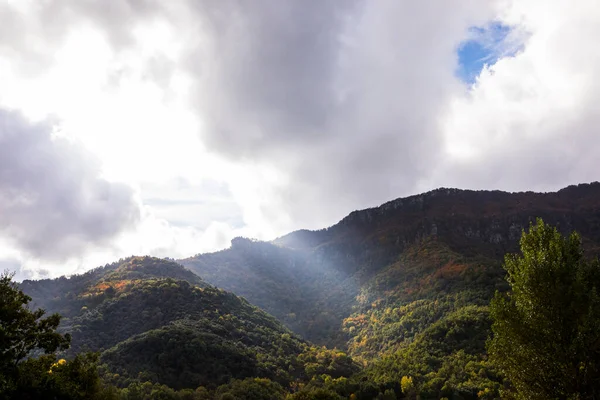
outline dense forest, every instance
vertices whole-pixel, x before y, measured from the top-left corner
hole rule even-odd
[[[268,243],[237,237],[229,249],[177,261],[147,257],[132,257],[74,276],[15,284],[7,274],[3,278],[3,300],[2,317],[21,315],[31,327],[31,348],[18,358],[4,356],[0,390],[6,398],[225,399],[425,399],[562,398],[597,399],[600,369],[600,301],[596,295],[600,279],[600,267],[595,259],[600,251],[600,183],[570,187],[555,193],[510,193],[443,189],[386,203],[380,207],[354,212],[334,226],[320,231],[297,231]]]

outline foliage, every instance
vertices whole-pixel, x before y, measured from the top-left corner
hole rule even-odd
[[[232,378],[258,377],[268,377],[283,382],[289,382],[292,378],[289,373],[289,366],[294,371],[295,355],[302,350],[302,344],[295,339],[282,339],[280,334],[266,330],[259,332],[246,331],[242,321],[235,321],[227,327],[204,318],[198,321],[181,320],[157,330],[153,330],[131,338],[104,353],[102,358],[113,375],[109,375],[108,379],[121,386],[139,377],[162,383],[174,388],[192,388],[200,385],[219,384],[227,382]],[[119,378],[110,378],[116,373]]]
[[[60,315],[54,314],[42,319],[45,314],[45,309],[31,310],[27,307],[32,298],[22,292],[13,281],[10,274],[5,273],[0,276],[0,370],[5,372],[13,368],[34,350],[39,349],[46,353],[52,353],[60,349],[66,349],[69,345],[71,335],[61,335],[55,331],[60,322]]]
[[[322,388],[311,388],[309,389],[304,389],[296,393],[290,395],[286,397],[286,400],[343,400],[343,397],[342,397],[334,391]]]
[[[254,328],[279,330],[279,334],[291,333],[272,317],[261,311],[244,300],[230,293],[211,287],[200,287],[192,285],[185,281],[179,281],[168,278],[140,281],[93,308],[72,319],[73,343],[74,348],[88,348],[96,350],[107,349],[132,336],[156,329],[182,319],[195,320],[208,319],[221,325],[227,325],[238,320],[248,324],[246,331]]]
[[[283,399],[285,392],[282,386],[275,382],[262,378],[250,378],[242,380],[233,380],[229,383],[221,386],[215,391],[215,399],[248,400],[278,400]]]
[[[414,389],[414,386],[413,377],[403,376],[401,379],[401,387],[402,393],[407,394],[411,393]]]
[[[489,327],[488,311],[483,308],[472,307],[462,309],[442,319],[415,336],[414,340],[406,345],[395,353],[383,355],[382,360],[371,363],[364,372],[365,376],[382,387],[397,388],[402,392],[402,382],[411,377],[414,392],[425,398],[437,398],[444,396],[460,395],[465,398],[477,398],[477,392],[487,389],[497,395],[500,386],[498,374],[486,359],[482,348],[485,339],[476,335],[487,332],[485,326]]]
[[[52,355],[43,356],[37,359],[29,359],[19,365],[19,378],[15,388],[11,395],[15,398],[26,399],[46,399],[50,398],[76,400],[99,399],[111,398],[112,389],[104,386],[100,380],[96,367],[98,354],[89,353],[76,356],[73,360],[67,361],[63,359],[56,361],[56,356]]]
[[[56,329],[60,321],[60,316],[55,314],[43,319],[44,310],[30,310],[27,305],[32,299],[23,293],[13,281],[11,275],[3,274],[0,279],[0,399],[38,399],[57,398],[69,400],[82,399],[108,398],[99,378],[96,368],[97,354],[79,355],[69,362],[63,359],[58,360],[54,352],[68,348],[70,336],[57,333]],[[31,357],[35,351],[47,353],[37,358]]]
[[[531,399],[574,398],[578,399],[597,398],[600,394],[600,348],[597,343],[600,330],[600,264],[598,260],[588,261],[583,256],[580,237],[576,232],[564,238],[557,230],[538,219],[537,224],[521,237],[521,253],[507,255],[504,264],[512,290],[509,294],[496,294],[491,305],[494,337],[489,343],[490,355],[515,388],[515,397]]]
[[[101,267],[95,268],[83,274],[36,281],[27,280],[21,283],[22,290],[32,297],[34,304],[55,313],[59,313],[62,317],[61,327],[66,330],[70,329],[71,319],[78,316],[89,308],[93,308],[110,298],[144,280],[169,278],[186,281],[193,285],[203,287],[209,286],[200,277],[173,261],[145,256],[147,257],[130,257]]]
[[[61,349],[66,349],[70,341],[70,336],[57,333],[56,329],[60,321],[60,316],[56,314],[43,318],[45,311],[41,309],[31,310],[27,307],[32,298],[24,294],[12,280],[12,275],[4,272],[0,277],[0,393],[9,393],[17,387],[21,372],[21,361],[36,350],[49,354]]]
[[[194,390],[190,389],[185,389],[177,391],[165,385],[148,382],[140,383],[135,381],[126,388],[119,391],[118,392],[120,400],[213,400],[213,395],[205,388],[201,386]]]
[[[176,389],[183,388],[191,388],[201,385],[224,384],[232,378],[241,379],[249,377],[257,377],[268,378],[285,385],[297,380],[306,381],[325,373],[338,377],[344,376],[348,377],[359,371],[359,367],[344,353],[339,351],[307,346],[288,334],[280,334],[263,330],[261,335],[247,331],[247,327],[233,325],[236,321],[232,319],[226,327],[206,319],[198,321],[178,321],[166,327],[136,336],[103,353],[103,360],[106,364],[104,374],[107,381],[123,386],[140,379],[163,383]]]
[[[190,271],[173,262],[149,257],[132,257],[79,276],[22,283],[37,304],[64,315],[59,330],[73,333],[72,349],[60,356],[70,359],[83,350],[101,350],[100,373],[105,382],[119,386],[106,389],[123,399],[195,399],[210,400],[239,398],[245,389],[276,398],[343,398],[357,400],[403,398],[496,399],[502,387],[510,388],[511,381],[504,379],[502,366],[487,359],[485,340],[492,334],[489,304],[496,291],[506,292],[510,287],[503,278],[502,258],[506,252],[516,250],[519,233],[535,214],[567,228],[581,230],[587,250],[599,252],[600,235],[597,208],[600,184],[566,189],[557,194],[474,192],[444,189],[387,203],[381,207],[354,212],[333,227],[319,231],[300,231],[268,243],[241,238],[234,239],[229,249],[180,261],[208,281],[247,298],[250,302],[210,286]],[[276,320],[249,303],[253,303],[275,316]],[[292,331],[313,343],[301,340]]]
[[[490,333],[491,323],[487,306],[496,288],[506,289],[507,285],[502,284],[498,266],[493,260],[463,257],[434,238],[427,238],[417,242],[405,251],[398,261],[383,269],[363,286],[356,312],[344,321],[344,329],[350,337],[349,344],[350,356],[367,364],[364,374],[367,379],[374,382],[383,393],[390,388],[402,393],[401,379],[410,376],[413,380],[413,387],[409,397],[419,394],[426,398],[445,395],[451,397],[455,394],[468,398],[477,398],[477,393],[484,390],[497,395],[500,384],[498,374],[488,362],[485,353],[485,342]]]
[[[181,263],[213,284],[247,298],[251,302],[276,317],[301,336],[317,344],[327,344],[331,347],[345,343],[338,328],[342,320],[350,311],[350,306],[356,294],[356,288],[345,276],[335,263],[325,263],[308,253],[290,248],[286,248],[270,243],[240,238],[235,238],[230,249],[180,260]]]
[[[299,363],[303,365],[306,379],[310,379],[316,376],[327,375],[333,378],[349,377],[359,371],[360,367],[344,352],[337,350],[330,350],[324,347],[311,347],[298,356]]]
[[[102,371],[107,380],[120,386],[125,386],[134,381],[150,381],[168,385],[176,389],[189,388],[210,384],[217,385],[228,382],[231,378],[264,377],[285,383],[300,375],[304,369],[296,358],[308,346],[273,318],[237,296],[215,288],[194,286],[185,281],[177,281],[169,278],[144,280],[139,282],[73,319],[73,340],[75,349],[88,348],[94,350],[104,350],[102,360],[106,365]]]

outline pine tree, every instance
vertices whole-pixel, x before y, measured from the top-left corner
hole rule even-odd
[[[575,232],[564,238],[557,230],[538,219],[537,224],[530,227],[529,232],[523,233],[520,243],[522,253],[506,255],[504,266],[512,290],[508,293],[497,293],[492,301],[490,310],[493,321],[493,338],[488,341],[488,349],[490,357],[508,379],[513,389],[503,394],[508,397],[528,399],[598,399],[600,395],[600,300],[598,292],[600,288],[600,264],[597,260],[589,261],[584,258],[580,236]]]

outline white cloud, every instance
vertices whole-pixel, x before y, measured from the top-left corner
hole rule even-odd
[[[134,226],[139,218],[139,209],[132,190],[125,185],[108,182],[100,176],[99,170],[92,157],[75,144],[61,138],[52,138],[51,126],[46,123],[30,124],[18,114],[0,109],[0,233],[16,246],[32,256],[58,260],[83,253],[89,248],[107,243],[117,234]]]
[[[435,181],[465,187],[495,187],[510,190],[552,190],[574,183],[599,179],[593,162],[600,157],[599,139],[596,128],[600,118],[600,112],[597,106],[600,96],[596,74],[600,64],[600,51],[594,42],[600,34],[600,8],[592,2],[580,2],[578,7],[572,7],[572,2],[560,1],[545,2],[533,1],[515,1],[502,11],[505,23],[519,23],[522,30],[530,33],[523,50],[513,57],[502,58],[495,64],[483,70],[474,86],[465,96],[455,96],[444,126],[449,157],[448,164],[444,165]]]
[[[143,203],[154,198],[163,201],[163,205],[144,206],[139,223],[129,234],[112,237],[110,241],[89,240],[84,249],[73,243],[63,245],[60,264],[55,262],[53,252],[57,251],[54,240],[41,239],[48,246],[34,254],[21,244],[13,245],[10,255],[8,249],[0,252],[0,256],[19,261],[22,270],[32,274],[43,268],[55,275],[95,266],[125,255],[142,254],[188,256],[197,252],[227,246],[222,237],[226,231],[228,241],[240,224],[224,229],[221,221],[241,220],[240,211],[224,193],[212,198],[210,191],[204,192],[205,181],[227,186],[216,172],[225,170],[226,166],[206,152],[198,136],[198,122],[185,103],[189,82],[186,72],[174,66],[180,51],[172,27],[165,21],[153,19],[124,4],[117,5],[114,16],[89,2],[90,9],[83,8],[79,2],[24,3],[0,5],[1,26],[7,30],[0,40],[1,85],[0,106],[18,109],[24,116],[23,123],[45,121],[49,116],[54,121],[57,143],[77,142],[80,146],[69,154],[78,154],[81,169],[85,171],[87,159],[98,158],[96,174],[103,181],[119,183]],[[179,207],[178,212],[164,205],[167,200],[183,201],[188,197],[190,189],[170,185],[175,180],[182,180],[198,188],[195,192],[204,197],[202,207]],[[65,221],[40,219],[12,227],[28,233],[45,226],[82,223],[78,214]],[[124,32],[112,24],[128,15],[134,22]],[[115,215],[110,224],[127,224],[122,216]],[[57,159],[64,155],[57,150]],[[65,193],[66,198],[76,194]]]
[[[599,36],[600,6],[594,1],[475,0],[435,1],[342,1],[287,2],[263,0],[247,3],[227,0],[166,2],[149,0],[115,1],[107,8],[102,2],[66,0],[47,2],[8,2],[0,6],[0,106],[19,110],[30,121],[44,121],[49,115],[61,126],[57,136],[78,142],[100,160],[94,179],[124,185],[138,197],[142,212],[138,226],[107,241],[91,241],[99,248],[82,255],[73,250],[68,266],[47,268],[47,255],[27,256],[24,242],[15,250],[0,250],[0,258],[22,262],[26,271],[69,271],[92,267],[124,255],[148,253],[163,256],[184,256],[225,246],[234,234],[268,239],[296,228],[318,228],[333,223],[350,211],[438,186],[549,190],[568,184],[596,179],[595,164],[600,155],[597,135],[599,90],[595,75],[600,66],[600,52],[594,41]],[[469,27],[501,23],[514,29],[496,50],[501,59],[482,71],[472,88],[456,78],[458,46],[472,34]]]
[[[266,210],[278,216],[264,218],[279,223],[279,230],[303,227],[315,228],[334,222],[353,208],[364,207],[417,189],[441,153],[442,138],[437,119],[451,97],[463,87],[454,75],[457,45],[468,35],[468,27],[487,21],[494,14],[485,3],[469,1],[445,2],[321,2],[316,7],[306,7],[304,3],[260,1],[248,7],[229,1],[222,1],[198,17],[202,41],[193,49],[188,70],[196,72],[196,111],[207,124],[202,138],[210,149],[236,162],[273,170],[277,178],[265,178],[233,183],[244,196],[254,200],[250,213],[258,218],[259,210]]]

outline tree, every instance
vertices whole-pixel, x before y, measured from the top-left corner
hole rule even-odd
[[[44,318],[45,311],[41,309],[33,311],[28,308],[28,304],[31,300],[30,296],[25,295],[12,280],[12,275],[6,272],[0,275],[0,392],[13,382],[18,370],[18,364],[35,350],[40,350],[47,354],[51,354],[58,350],[63,350],[68,348],[70,341],[70,335],[60,335],[56,330],[60,322],[60,317],[57,313]]]
[[[520,239],[521,253],[506,255],[504,265],[512,291],[508,293],[496,293],[490,308],[493,336],[488,342],[488,350],[491,361],[495,363],[512,385],[513,389],[503,395],[516,398],[539,399],[600,399],[600,298],[598,292],[600,288],[600,264],[598,260],[590,261],[584,259],[580,236],[575,232],[564,238],[557,230],[538,219]]]
[[[416,389],[413,380],[413,378],[409,376],[403,376],[401,379],[401,390],[404,395],[408,398],[414,398],[416,395]]]
[[[116,398],[116,389],[102,386],[96,369],[98,358],[97,354],[78,355],[72,360],[57,360],[55,352],[59,350],[66,350],[70,343],[70,335],[56,332],[61,319],[57,313],[44,318],[45,310],[30,310],[28,306],[31,298],[23,293],[13,281],[11,274],[3,273],[0,277],[0,399],[21,399],[28,400],[53,398],[66,400],[91,399],[107,399]],[[37,358],[32,357],[33,353],[46,353]]]
[[[291,394],[286,397],[286,400],[342,400],[342,397],[336,393],[330,390],[323,388],[316,388],[305,388],[298,392]]]
[[[281,385],[266,378],[247,378],[243,380],[232,379],[228,384],[219,386],[216,391],[216,398],[224,400],[226,399],[245,400],[276,400],[283,399],[285,391]]]
[[[63,359],[57,360],[55,355],[45,355],[38,358],[30,358],[19,364],[17,385],[10,394],[9,398],[30,399],[61,399],[68,400],[109,399],[115,396],[110,396],[112,389],[102,386],[97,370],[98,354],[92,353],[81,354],[68,361]]]

